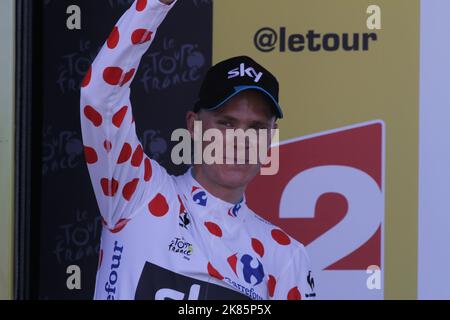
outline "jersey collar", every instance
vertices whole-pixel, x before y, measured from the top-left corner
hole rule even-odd
[[[242,200],[238,203],[234,204],[223,200],[213,195],[204,188],[193,176],[193,169],[191,166],[188,170],[180,179],[183,183],[185,198],[187,198],[192,208],[195,212],[212,214],[216,213],[221,216],[226,216],[231,219],[241,219],[246,207],[246,197],[244,195]]]

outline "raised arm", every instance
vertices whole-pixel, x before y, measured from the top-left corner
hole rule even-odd
[[[143,55],[153,42],[158,28],[177,0],[136,0],[121,18],[115,27],[87,73],[81,85],[81,122],[86,161],[101,214],[109,228],[113,229],[122,219],[131,219],[140,206],[145,205],[143,199],[151,199],[166,182],[168,173],[155,162],[146,157],[140,142],[137,138],[130,100],[130,86]]]

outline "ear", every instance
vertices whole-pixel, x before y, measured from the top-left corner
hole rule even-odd
[[[192,111],[188,111],[186,115],[186,126],[192,137],[194,136],[194,125],[195,121],[199,121],[199,115],[196,113]]]
[[[276,123],[276,119],[273,124],[272,129],[278,129],[279,127],[277,121]]]

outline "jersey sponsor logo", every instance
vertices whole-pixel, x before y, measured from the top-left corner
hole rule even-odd
[[[107,300],[115,300],[116,296],[117,282],[119,277],[118,272],[120,266],[123,250],[123,246],[120,246],[116,240],[114,246],[111,266],[110,267],[110,271],[109,275],[108,280],[105,284],[104,288],[107,295]]]
[[[265,276],[263,265],[257,258],[255,258],[248,254],[238,255],[240,254],[234,254],[227,259],[230,266],[238,278],[243,280],[247,283],[253,286],[259,285],[263,280]]]
[[[200,285],[195,284],[190,287],[188,292],[184,293],[184,292],[168,288],[163,288],[158,290],[155,295],[155,300],[184,300],[186,295],[187,295],[187,300],[198,300],[199,296],[200,289]]]
[[[182,255],[186,260],[190,260],[190,258],[193,253],[193,245],[185,240],[183,237],[179,238],[180,237],[177,237],[173,239],[169,245],[169,251],[172,252]]]
[[[311,293],[306,293],[305,295],[307,298],[312,297],[316,297],[316,293],[315,295],[314,290],[315,285],[313,276],[312,275],[312,271],[309,271],[308,274],[307,278],[307,282],[311,290]]]
[[[189,216],[185,206],[182,200],[180,195],[178,195],[178,199],[180,204],[179,215],[179,223],[180,227],[187,229],[190,222]]]
[[[256,291],[254,287],[248,288],[250,287],[245,286],[240,283],[233,280],[228,277],[223,278],[227,283],[235,288],[243,294],[249,297],[250,299],[255,300],[268,300],[266,299],[265,299]]]
[[[214,284],[188,277],[163,268],[149,262],[146,262],[140,277],[135,295],[135,300],[249,300],[249,298],[237,291]]]
[[[228,215],[233,217],[237,217],[238,213],[242,206],[241,203],[239,203],[237,204],[233,207],[229,209],[228,214]]]
[[[225,281],[249,297],[254,300],[264,300],[258,292],[254,289],[264,281],[265,275],[263,264],[256,258],[248,254],[239,254],[237,253],[227,258],[227,260],[229,265],[239,280],[243,281],[247,284],[251,285],[251,287],[246,286],[225,276]]]
[[[204,208],[207,204],[207,195],[205,191],[200,188],[196,187],[193,187],[191,192],[192,198],[194,202],[195,203],[201,206],[204,206]]]
[[[252,67],[247,67],[246,69],[245,63],[241,63],[239,67],[231,70],[228,73],[228,79],[232,79],[238,77],[246,77],[246,76],[251,78],[254,79],[254,82],[257,83],[259,82],[263,75],[263,73],[262,72],[258,72]]]
[[[187,229],[190,222],[189,216],[187,212],[184,212],[180,214],[179,219],[179,223],[180,227]]]

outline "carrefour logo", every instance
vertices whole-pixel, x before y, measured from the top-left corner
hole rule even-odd
[[[253,286],[256,286],[263,282],[265,275],[263,264],[257,259],[248,254],[241,255],[237,254],[234,254],[227,259],[230,266],[238,278],[243,280],[247,283]]]
[[[193,187],[191,193],[193,201],[197,204],[201,206],[206,206],[207,204],[207,197],[206,192],[201,189],[198,187]]]
[[[119,270],[122,256],[123,252],[123,246],[120,246],[116,240],[114,244],[112,259],[112,262],[110,266],[110,271],[109,276],[105,284],[104,288],[107,295],[107,300],[115,300],[116,296],[117,283],[119,278]]]

